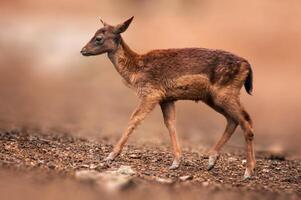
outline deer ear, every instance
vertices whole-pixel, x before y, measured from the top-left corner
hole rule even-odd
[[[107,26],[107,22],[106,24],[101,18],[99,18],[101,22],[103,25],[103,26]]]
[[[114,27],[114,33],[118,34],[122,33],[127,30],[127,29],[132,21],[134,17],[133,15],[132,17],[127,20],[124,22]]]

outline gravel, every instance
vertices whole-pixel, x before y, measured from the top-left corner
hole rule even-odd
[[[6,170],[23,174],[30,172],[33,174],[41,173],[56,177],[70,178],[76,182],[89,177],[96,180],[111,180],[110,184],[114,186],[114,180],[119,180],[121,184],[115,187],[126,188],[130,191],[141,187],[145,188],[160,187],[173,187],[175,191],[186,190],[188,186],[191,191],[195,188],[208,191],[209,196],[214,194],[216,190],[226,193],[232,192],[233,194],[244,192],[254,199],[254,194],[257,199],[273,199],[278,195],[285,196],[286,199],[297,199],[301,197],[301,161],[288,159],[284,154],[274,154],[267,152],[256,152],[257,160],[256,175],[249,180],[243,180],[243,175],[245,167],[245,156],[242,148],[233,153],[222,153],[215,167],[210,171],[206,170],[208,159],[206,156],[192,149],[183,151],[184,156],[181,166],[176,170],[169,170],[168,168],[172,162],[172,155],[168,146],[146,146],[132,145],[127,147],[119,157],[111,163],[107,163],[101,162],[112,148],[112,145],[102,140],[92,142],[84,138],[76,137],[66,134],[26,134],[18,132],[0,132],[0,133],[0,172]],[[140,185],[136,187],[123,187],[128,185]],[[177,199],[177,194],[173,198]]]

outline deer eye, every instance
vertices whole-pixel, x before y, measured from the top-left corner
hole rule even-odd
[[[99,36],[95,38],[96,44],[102,44],[104,41],[103,37],[101,36]]]

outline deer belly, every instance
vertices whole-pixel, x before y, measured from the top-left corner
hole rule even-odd
[[[185,75],[171,81],[171,86],[167,91],[167,97],[172,98],[179,100],[201,100],[205,98],[208,94],[210,86],[210,82],[207,76],[198,74],[196,75]]]

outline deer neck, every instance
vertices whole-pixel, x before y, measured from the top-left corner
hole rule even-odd
[[[138,57],[139,55],[129,48],[129,46],[125,43],[123,39],[121,38],[120,44],[118,46],[117,50],[116,50],[112,52],[108,53],[108,56],[111,61],[118,72],[125,80],[128,84],[131,84],[131,76],[135,73],[136,73],[138,68],[137,67]]]

